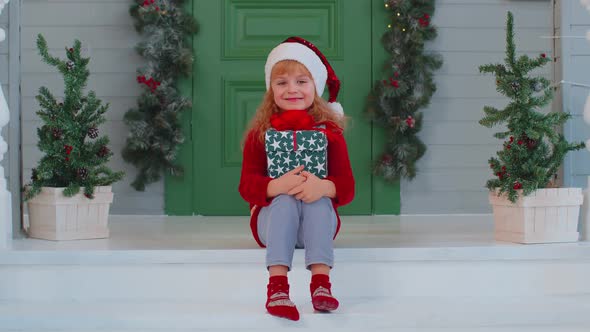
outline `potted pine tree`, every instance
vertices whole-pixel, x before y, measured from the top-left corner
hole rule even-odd
[[[572,242],[578,240],[579,235],[577,229],[579,210],[583,199],[581,188],[547,188],[555,177],[566,153],[583,148],[584,142],[570,143],[559,133],[559,129],[570,117],[568,113],[556,112],[543,113],[538,110],[547,105],[553,98],[552,86],[546,78],[528,76],[529,72],[551,61],[544,53],[532,59],[526,55],[516,57],[515,50],[512,13],[508,11],[506,40],[507,44],[505,64],[489,64],[478,67],[481,73],[495,73],[497,91],[513,100],[502,110],[488,106],[484,107],[485,116],[478,122],[488,128],[505,123],[504,131],[496,133],[495,137],[504,140],[502,150],[497,152],[497,157],[489,158],[489,164],[495,177],[487,181],[486,187],[490,190],[489,200],[493,207],[496,240],[524,243]]]
[[[41,87],[36,98],[41,108],[36,112],[44,124],[37,129],[38,147],[44,154],[37,166],[32,170],[31,181],[25,188],[25,200],[28,201],[29,225],[28,233],[30,237],[52,240],[65,240],[99,238],[109,237],[108,222],[109,207],[114,197],[110,185],[123,177],[123,172],[114,172],[105,165],[113,154],[107,146],[109,141],[108,136],[99,137],[98,126],[105,122],[104,113],[108,110],[109,104],[103,105],[92,90],[86,95],[82,92],[86,86],[89,73],[87,66],[90,59],[81,56],[81,43],[76,39],[72,48],[66,48],[66,60],[49,55],[46,41],[40,33],[37,39],[37,48],[45,63],[55,67],[63,76],[65,85],[64,98],[59,102],[46,87]]]

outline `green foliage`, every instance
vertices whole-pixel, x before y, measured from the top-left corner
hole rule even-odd
[[[146,38],[136,46],[137,52],[147,61],[147,65],[138,69],[138,82],[144,89],[137,102],[137,106],[126,113],[124,119],[130,130],[122,155],[124,160],[132,164],[138,169],[138,173],[131,185],[137,190],[141,191],[145,190],[145,185],[159,180],[164,172],[179,176],[183,174],[183,168],[176,163],[179,147],[184,141],[180,120],[181,113],[192,108],[190,100],[180,95],[177,88],[178,78],[190,76],[193,59],[192,52],[188,42],[197,29],[196,23],[191,15],[183,10],[183,1],[159,0],[136,0],[130,9],[130,14],[133,18],[136,30]]]
[[[390,56],[384,65],[382,79],[376,83],[371,95],[368,112],[374,123],[386,128],[387,142],[379,160],[374,163],[374,172],[390,182],[396,181],[403,177],[411,180],[416,174],[416,161],[424,155],[426,147],[416,134],[421,130],[423,115],[418,110],[429,105],[430,100],[436,89],[433,79],[433,71],[441,67],[443,59],[437,54],[425,51],[424,46],[425,42],[432,40],[437,36],[435,27],[429,23],[434,11],[434,0],[387,0],[384,7],[390,14],[390,24],[381,39],[383,46]]]
[[[108,109],[108,104],[104,105],[91,90],[86,97],[83,92],[90,74],[87,68],[90,59],[81,57],[81,43],[76,39],[72,48],[66,48],[66,60],[51,56],[48,51],[48,46],[43,36],[39,34],[37,40],[37,48],[45,63],[57,68],[64,78],[65,88],[63,101],[58,101],[46,87],[41,87],[36,98],[41,108],[37,113],[43,124],[37,131],[39,149],[44,155],[32,172],[31,182],[25,186],[25,200],[30,199],[40,192],[41,187],[65,187],[64,195],[69,197],[75,195],[83,188],[86,196],[92,199],[95,186],[105,186],[120,180],[124,176],[124,172],[114,172],[104,165],[112,155],[107,146],[109,142],[107,137],[98,137],[98,126],[105,122],[104,114]]]
[[[584,142],[568,143],[559,132],[561,126],[570,118],[570,114],[554,112],[544,114],[538,111],[549,103],[553,97],[551,83],[545,78],[528,76],[529,72],[546,64],[551,61],[544,53],[532,59],[525,54],[516,59],[515,50],[512,13],[508,11],[506,40],[507,44],[505,64],[487,64],[479,67],[480,72],[495,74],[497,91],[513,99],[502,111],[488,106],[483,107],[485,115],[478,123],[488,128],[505,123],[508,130],[493,135],[504,140],[503,150],[497,152],[497,157],[490,158],[489,163],[495,177],[487,181],[486,185],[489,190],[497,190],[499,194],[505,193],[511,201],[515,202],[521,194],[525,196],[540,188],[545,188],[555,175],[567,152],[584,148]]]

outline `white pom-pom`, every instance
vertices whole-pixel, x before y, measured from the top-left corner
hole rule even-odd
[[[586,100],[584,107],[583,117],[585,122],[589,124],[590,124],[590,94],[589,94]]]
[[[341,104],[337,102],[331,102],[327,104],[329,106],[331,110],[340,115],[344,115],[344,113],[343,108]]]

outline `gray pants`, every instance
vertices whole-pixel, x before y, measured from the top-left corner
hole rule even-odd
[[[333,238],[335,234],[337,223],[337,218],[330,199],[326,197],[309,204],[296,199],[292,196],[286,194],[275,197],[269,206],[263,207],[258,215],[257,226],[258,234],[261,241],[266,247],[266,266],[282,265],[286,266],[291,270],[292,261],[295,248],[305,248],[305,265],[308,270],[312,264],[323,264],[333,267],[334,262],[333,245]]]

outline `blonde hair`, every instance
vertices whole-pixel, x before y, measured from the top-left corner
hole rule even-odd
[[[245,133],[244,140],[251,131],[258,130],[258,139],[263,143],[265,133],[271,126],[270,121],[272,113],[282,112],[275,103],[272,88],[269,88],[265,94],[262,102],[249,124]],[[309,109],[309,113],[317,123],[326,122],[331,122],[340,129],[344,129],[347,118],[336,113],[330,109],[327,102],[316,93],[314,93],[314,99],[312,104]],[[281,75],[287,73],[302,72],[311,77],[313,77],[307,68],[302,64],[293,60],[283,60],[274,65],[271,74],[271,81],[274,75]]]

